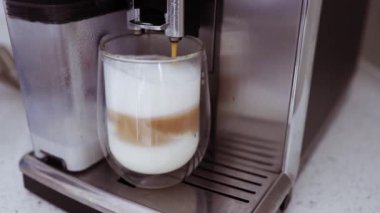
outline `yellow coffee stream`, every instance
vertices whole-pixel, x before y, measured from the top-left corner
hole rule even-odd
[[[171,56],[172,58],[176,58],[177,56],[178,42],[170,42],[171,44]]]

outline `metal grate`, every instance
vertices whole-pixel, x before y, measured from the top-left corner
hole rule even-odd
[[[244,170],[220,163],[206,160],[193,172],[194,173],[183,182],[194,187],[198,187],[204,190],[232,199],[245,203],[249,203],[257,199],[254,199],[263,193],[263,188],[267,188],[268,184],[273,181],[272,174],[264,173],[260,171],[252,170]]]
[[[219,137],[217,141],[210,151],[205,157],[206,160],[229,165],[234,166],[238,168],[243,167],[253,167],[262,170],[273,172],[280,172],[279,167],[280,167],[279,162],[283,162],[281,160],[283,149],[283,143],[276,141],[265,140],[256,138],[238,135],[229,134],[228,136]]]
[[[103,206],[110,209],[109,200],[128,200],[146,207],[163,212],[250,212],[256,208],[258,204],[279,175],[279,173],[270,172],[277,155],[280,150],[276,143],[262,142],[242,138],[238,139],[236,138],[223,138],[219,140],[217,144],[212,145],[201,164],[198,167],[183,183],[169,188],[157,190],[148,190],[136,188],[119,178],[110,168],[105,162],[100,163],[85,172],[74,174],[68,174],[54,169],[30,156],[25,156],[35,164],[38,162],[39,166],[32,169],[36,170],[38,168],[37,176],[53,175],[52,181],[61,181],[70,179],[67,184],[77,186],[83,184],[85,185],[84,189],[89,186],[99,189],[101,193],[97,192],[97,195],[104,193],[105,199],[104,203],[93,203],[94,206]],[[92,194],[80,198],[91,200],[91,196],[96,196]],[[23,172],[28,175],[31,167],[29,164],[29,172],[22,168]],[[61,184],[54,183],[55,188]],[[84,191],[90,192],[93,190],[86,190]],[[73,197],[73,195],[68,194],[68,196]],[[113,206],[122,206],[119,204]]]

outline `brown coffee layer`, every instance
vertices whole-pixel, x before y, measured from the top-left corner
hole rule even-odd
[[[154,146],[168,143],[171,136],[184,134],[190,132],[194,135],[198,133],[199,119],[199,107],[197,106],[189,110],[182,113],[153,118],[140,118],[120,113],[110,110],[108,110],[108,119],[115,125],[118,137],[124,141],[146,146]]]

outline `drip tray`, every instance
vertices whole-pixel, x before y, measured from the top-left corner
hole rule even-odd
[[[37,159],[32,154],[27,154],[21,159],[20,168],[24,175],[24,183],[26,188],[56,205],[71,212],[90,212],[90,210],[94,212],[220,212],[264,212],[276,212],[290,191],[291,184],[289,178],[283,174],[278,174],[253,168],[241,167],[231,164],[226,164],[205,159],[195,171],[182,183],[170,188],[155,190],[149,190],[137,188],[120,179],[111,169],[104,160],[84,172],[76,173],[68,173],[55,168]]]

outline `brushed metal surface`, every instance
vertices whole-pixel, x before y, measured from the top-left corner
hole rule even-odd
[[[42,156],[47,153],[65,160],[66,165],[68,169],[75,171],[84,169],[102,158],[102,154],[99,145],[97,132],[96,109],[96,92],[98,53],[98,44],[102,36],[108,33],[115,33],[125,30],[125,10],[80,21],[63,24],[47,24],[36,22],[31,22],[11,17],[7,17],[8,26],[11,37],[13,52],[19,77],[30,130],[36,154]]]
[[[15,65],[13,58],[11,54],[4,46],[0,45],[0,81],[4,81],[15,87],[15,88],[19,89],[19,86],[18,77]]]
[[[261,140],[257,138],[251,137],[244,137],[238,134],[231,134],[231,133],[218,138],[218,140],[212,148],[211,146],[210,154],[204,157],[207,160],[216,161],[225,163],[227,165],[237,163],[241,166],[244,165],[248,167],[256,168],[268,171],[276,170],[276,165],[281,159],[283,148],[280,143],[278,143],[275,141],[265,140]]]
[[[255,210],[255,213],[261,213],[280,212],[282,211],[281,206],[285,200],[287,195],[288,197],[291,190],[291,181],[287,175],[283,174],[282,174],[277,177],[277,178],[272,186],[263,198],[262,202],[259,204]]]
[[[198,38],[202,40],[207,56],[207,63],[209,71],[212,72],[214,71],[214,64],[215,38],[217,7],[217,1],[215,0],[203,0],[199,3],[201,4],[200,13],[200,25]],[[215,84],[216,80],[210,80],[210,84],[211,83]],[[216,96],[217,95],[213,95],[212,97]]]
[[[185,29],[184,24],[184,12],[185,14],[184,7],[184,0],[167,0],[167,12],[166,17],[168,26],[167,27],[164,34],[172,39],[179,39],[183,37]]]
[[[53,167],[34,157],[33,155],[28,154],[23,157],[20,163],[20,168],[23,173],[28,176],[52,189],[72,198],[84,204],[103,212],[154,212],[158,211],[163,212],[251,212],[260,202],[262,198],[275,181],[279,175],[239,164],[239,162],[229,163],[227,166],[222,163],[205,160],[196,171],[182,183],[170,188],[151,190],[136,188],[120,179],[118,175],[111,169],[104,160],[83,172],[77,173],[69,173]]]
[[[217,127],[216,138],[232,134],[237,135],[241,138],[256,138],[262,141],[270,141],[276,143],[281,150],[275,160],[266,169],[273,172],[280,172],[282,168],[282,163],[287,131],[289,107],[294,74],[303,0],[273,0],[269,1],[257,0],[225,0],[220,2],[219,21],[217,25],[216,60],[216,67],[218,78]],[[260,157],[252,153],[255,158]]]
[[[321,12],[322,0],[314,0],[312,1],[304,1],[300,28],[299,43],[298,47],[291,94],[288,121],[288,126],[286,138],[286,145],[284,149],[283,167],[282,171],[289,176],[292,182],[294,182],[298,174],[305,126],[307,109],[309,101],[309,94],[311,86],[311,81],[313,69],[315,50],[319,25],[320,16]]]

